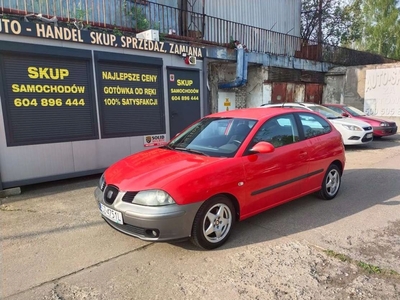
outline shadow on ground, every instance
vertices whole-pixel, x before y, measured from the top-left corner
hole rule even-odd
[[[303,197],[267,211],[238,223],[236,225],[228,242],[219,249],[233,248],[267,241],[316,228],[326,225],[351,216],[376,205],[400,206],[400,186],[399,182],[400,174],[400,170],[386,169],[354,169],[351,173],[343,176],[341,189],[337,197],[330,201],[321,200],[314,195]],[[175,245],[190,250],[199,250],[187,242],[175,243]],[[385,187],[384,192],[378,187]],[[396,197],[399,200],[391,200]]]

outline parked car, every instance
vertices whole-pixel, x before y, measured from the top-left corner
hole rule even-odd
[[[203,118],[190,126],[175,137],[165,146],[137,153],[120,160],[108,168],[101,177],[95,195],[102,217],[115,229],[146,241],[164,241],[188,238],[196,245],[205,249],[212,249],[220,246],[227,240],[236,221],[243,220],[273,207],[317,191],[323,199],[331,200],[338,194],[345,162],[345,154],[340,134],[329,121],[318,114],[310,111],[289,109],[271,109],[251,108],[213,114]]]
[[[368,116],[362,111],[354,107],[346,105],[338,104],[325,104],[323,105],[341,114],[342,116],[352,118],[358,119],[370,124],[373,128],[373,133],[376,138],[393,135],[397,133],[398,128],[395,122],[389,121],[384,120],[380,118]]]
[[[303,109],[318,112],[329,120],[335,126],[337,130],[341,133],[344,145],[355,145],[366,144],[373,141],[373,133],[372,126],[365,122],[358,120],[345,118],[340,114],[324,106],[313,103],[303,103],[297,102],[295,103],[264,104],[260,107],[268,108],[269,107],[281,107]]]

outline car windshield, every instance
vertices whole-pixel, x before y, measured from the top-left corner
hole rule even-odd
[[[354,107],[350,106],[346,106],[346,110],[353,116],[357,117],[358,116],[366,116],[366,114],[362,111]]]
[[[198,155],[204,155],[214,157],[232,157],[235,155],[241,144],[247,136],[257,121],[252,119],[232,118],[203,118],[172,139],[164,148],[176,151],[183,151]]]
[[[311,105],[313,106],[308,106],[310,109],[321,114],[328,119],[335,119],[342,118],[342,116],[338,113],[331,109],[323,106],[317,105]]]

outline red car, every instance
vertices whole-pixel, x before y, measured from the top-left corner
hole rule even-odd
[[[368,123],[373,127],[373,131],[374,137],[379,138],[381,137],[393,135],[397,133],[397,126],[395,122],[390,121],[386,121],[382,119],[374,117],[368,116],[360,110],[354,107],[346,105],[338,104],[322,104],[325,106],[341,114],[342,116],[352,118],[358,119]]]
[[[310,111],[282,108],[251,108],[213,114],[203,118],[180,133],[165,146],[148,150],[128,156],[108,168],[101,177],[99,184],[95,191],[95,197],[103,218],[115,229],[146,241],[163,241],[190,238],[195,245],[205,249],[212,249],[220,246],[227,240],[236,221],[243,220],[273,207],[317,191],[323,199],[332,200],[338,193],[341,183],[341,178],[345,163],[345,155],[340,133],[334,128],[330,122],[318,114]]]

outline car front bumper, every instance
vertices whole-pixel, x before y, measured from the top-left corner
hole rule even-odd
[[[391,126],[389,127],[373,127],[373,132],[375,137],[376,136],[380,137],[393,135],[397,133],[398,126]]]
[[[372,130],[368,132],[362,131],[349,131],[344,134],[342,132],[342,137],[344,145],[360,145],[372,142],[373,138],[373,134]]]
[[[197,202],[193,204],[183,205],[174,204],[170,205],[153,207],[133,204],[121,201],[125,192],[120,192],[112,205],[105,202],[103,192],[98,188],[96,188],[94,194],[99,207],[101,204],[117,212],[122,213],[123,224],[118,224],[103,214],[101,215],[107,223],[117,230],[129,235],[139,238],[145,241],[164,241],[184,239],[190,237],[194,218],[199,208],[203,202]]]

